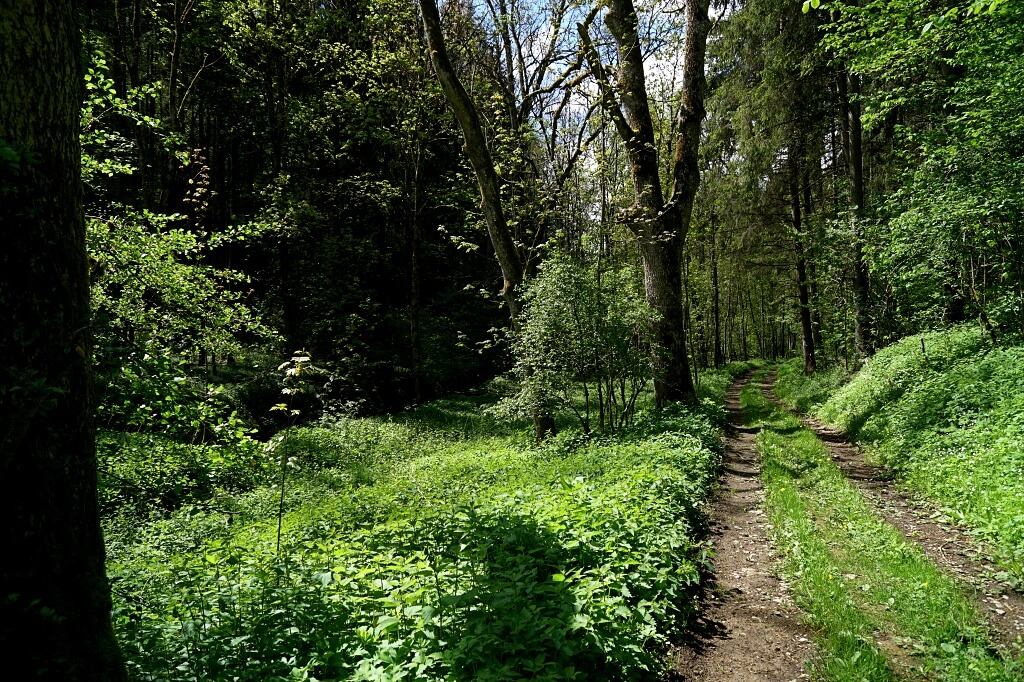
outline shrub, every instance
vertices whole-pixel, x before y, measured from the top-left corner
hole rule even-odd
[[[635,412],[638,398],[651,377],[649,323],[653,314],[639,288],[637,274],[629,269],[610,269],[600,264],[592,265],[556,255],[545,261],[525,291],[520,332],[514,343],[515,373],[519,381],[516,393],[503,404],[505,414],[529,415],[536,411],[570,410],[576,415],[584,431],[589,431],[595,421],[598,428],[614,431],[628,423]]]

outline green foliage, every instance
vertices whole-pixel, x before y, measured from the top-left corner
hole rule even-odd
[[[501,405],[505,413],[528,415],[534,412],[568,408],[574,411],[585,431],[589,431],[596,411],[599,427],[613,430],[631,421],[639,395],[651,376],[648,326],[652,313],[639,288],[636,273],[630,268],[615,269],[579,262],[566,256],[552,255],[540,267],[540,272],[529,284],[523,296],[524,302],[520,320],[521,330],[514,341],[515,372],[520,383],[517,393]],[[575,400],[580,384],[583,389],[582,408],[577,408]]]
[[[862,6],[831,4],[839,16],[824,44],[866,79],[879,85],[864,92],[865,125],[892,138],[892,149],[886,160],[892,174],[869,244],[872,273],[888,287],[894,328],[903,334],[944,321],[961,321],[967,313],[980,316],[993,333],[1020,333],[1024,298],[1024,276],[1018,247],[1023,236],[1020,207],[1024,198],[1024,168],[1019,144],[1024,132],[1019,114],[1024,83],[1024,65],[1019,58],[1024,42],[1024,15],[1019,4],[968,2],[951,7],[937,19],[932,4],[915,0],[906,2],[872,2]],[[941,24],[941,30],[920,30]]]
[[[838,364],[809,376],[803,373],[803,359],[793,358],[777,365],[776,381],[773,391],[781,398],[800,412],[806,413],[822,403],[849,379],[849,371],[844,367]]]
[[[204,386],[189,376],[187,364],[167,354],[152,356],[131,354],[124,358],[124,364],[104,388],[104,402],[96,408],[103,427],[98,442],[101,505],[106,514],[120,513],[146,517],[152,512],[167,512],[187,503],[203,503],[220,491],[248,491],[264,481],[266,466],[262,444],[252,439],[251,430],[230,404],[223,386]]]
[[[119,200],[116,188],[137,174],[136,146],[141,138],[127,126],[137,127],[157,137],[168,151],[179,152],[181,147],[156,117],[141,113],[155,89],[141,85],[119,95],[102,43],[93,38],[85,80],[86,98],[81,112],[83,178],[86,185],[87,231],[99,400],[97,410],[102,428],[98,441],[101,506],[104,514],[136,519],[165,514],[186,505],[207,504],[220,493],[246,491],[264,482],[266,465],[262,444],[252,440],[250,427],[232,406],[224,387],[197,381],[185,358],[203,354],[226,356],[241,352],[242,343],[268,339],[273,335],[248,306],[244,293],[251,280],[239,272],[210,265],[214,249],[253,234],[244,227],[212,236],[202,225],[207,203],[203,164],[186,153],[178,158],[198,167],[187,204],[193,213],[169,215],[138,207],[143,202]]]
[[[282,555],[274,557],[274,490],[268,487],[235,499],[232,526],[181,515],[149,527],[136,545],[112,541],[117,627],[129,667],[138,678],[273,680],[302,679],[394,680],[655,679],[671,636],[690,620],[706,548],[697,541],[704,525],[702,507],[715,482],[719,442],[710,418],[681,408],[649,416],[617,440],[580,441],[566,432],[540,448],[531,448],[526,434],[502,438],[482,436],[467,416],[466,402],[432,404],[401,421],[344,418],[288,431],[277,447],[286,449],[293,470]]]
[[[126,518],[144,519],[174,511],[186,505],[205,505],[219,495],[249,490],[265,482],[269,468],[262,444],[252,440],[243,440],[232,443],[187,443],[168,438],[157,433],[121,433],[101,431],[97,440],[100,504],[103,515],[119,515]]]
[[[209,236],[175,225],[181,216],[165,216],[121,206],[111,217],[90,219],[87,244],[93,269],[92,288],[95,314],[100,324],[97,355],[100,362],[113,362],[112,353],[121,353],[124,347],[144,348],[153,347],[181,352],[201,348],[215,354],[228,355],[240,352],[240,338],[250,341],[270,338],[270,331],[255,316],[245,302],[243,289],[250,280],[239,272],[217,268],[201,263],[214,244]]]
[[[95,36],[87,36],[89,59],[84,77],[85,96],[81,112],[82,178],[87,189],[101,195],[108,189],[104,183],[116,176],[131,175],[137,170],[133,142],[117,127],[118,119],[142,127],[168,141],[159,120],[139,112],[140,106],[154,92],[152,87],[138,87],[123,96],[119,95],[110,73],[110,65],[106,49]]]
[[[986,543],[1014,581],[1024,581],[1024,482],[1024,421],[1024,347],[992,348],[982,331],[975,326],[964,326],[948,331],[923,334],[907,338],[879,352],[848,384],[834,391],[818,410],[819,415],[872,446],[882,463],[894,470],[906,486],[939,504],[948,518],[968,527]]]
[[[788,413],[771,403],[756,385],[747,385],[740,397],[749,421],[764,427],[757,439],[762,457],[766,496],[777,542],[784,552],[787,573],[793,581],[797,600],[809,611],[819,633],[823,657],[814,665],[818,675],[827,680],[902,680],[893,671],[939,680],[1018,680],[1023,662],[993,651],[986,635],[984,620],[958,583],[934,564],[896,528],[883,521],[831,459],[825,445]],[[912,673],[904,660],[887,654],[896,645],[915,660]],[[880,640],[892,642],[883,647]]]
[[[105,401],[96,408],[105,427],[131,431],[157,432],[183,442],[199,443],[211,441],[234,443],[246,440],[250,432],[226,399],[224,386],[202,385],[189,376],[189,364],[166,353],[158,355],[128,355],[118,373],[104,389]]]
[[[89,254],[97,359],[102,371],[116,371],[126,353],[190,353],[198,349],[226,356],[240,351],[242,339],[248,343],[273,337],[268,327],[254,315],[244,296],[251,280],[240,272],[208,264],[214,249],[253,236],[252,230],[241,226],[215,235],[204,228],[203,218],[207,205],[204,171],[199,159],[185,154],[181,161],[199,166],[186,204],[193,210],[190,215],[161,213],[112,197],[108,182],[125,181],[137,172],[134,158],[135,142],[120,129],[127,123],[164,135],[162,123],[137,111],[152,89],[140,87],[123,97],[117,94],[102,47],[93,46],[85,79],[86,97],[82,111],[83,178],[87,188],[87,247]]]
[[[700,375],[700,384],[698,388],[698,394],[704,405],[714,405],[716,409],[723,410],[725,395],[728,389],[739,377],[748,372],[760,367],[764,363],[756,361],[737,361],[731,362],[719,369],[706,372]],[[723,412],[722,422],[724,425],[724,412]]]

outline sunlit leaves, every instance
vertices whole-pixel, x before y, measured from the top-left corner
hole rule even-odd
[[[804,0],[802,7],[802,12],[806,14],[812,9],[818,9],[821,5],[821,0]]]
[[[432,405],[410,424],[373,420],[342,420],[327,428],[298,430],[281,445],[299,466],[285,529],[284,559],[271,557],[257,493],[248,502],[254,523],[225,532],[193,514],[147,530],[146,543],[120,555],[113,574],[119,589],[115,612],[128,664],[140,678],[159,670],[167,680],[230,676],[245,681],[298,678],[372,680],[636,679],[659,674],[670,637],[692,617],[699,566],[708,559],[693,534],[715,480],[718,455],[706,445],[718,442],[707,416],[683,409],[646,416],[643,429],[620,441],[589,443],[563,436],[539,450],[485,435],[459,436],[465,405],[447,401]]]

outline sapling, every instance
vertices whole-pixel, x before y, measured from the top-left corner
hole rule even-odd
[[[276,370],[283,373],[282,380],[282,394],[287,396],[287,401],[276,404],[270,408],[271,412],[278,411],[285,412],[287,416],[288,426],[292,426],[302,411],[294,406],[294,397],[304,392],[304,378],[317,374],[320,370],[312,364],[310,354],[305,351],[297,351],[290,359],[280,364]],[[283,518],[285,499],[286,473],[288,461],[287,448],[281,448],[280,461],[279,505],[277,521],[276,554],[280,555]],[[277,440],[276,443],[279,447],[282,441]]]

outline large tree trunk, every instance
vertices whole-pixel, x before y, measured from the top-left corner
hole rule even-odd
[[[677,240],[671,240],[673,248],[668,248],[661,242],[654,240],[643,240],[640,245],[643,262],[645,293],[648,302],[659,316],[652,325],[653,339],[655,346],[653,359],[655,398],[658,405],[682,401],[689,402],[695,400],[695,391],[688,363],[681,291],[682,280]]]
[[[89,390],[90,376],[89,291],[80,177],[79,114],[82,90],[80,37],[75,8],[71,0],[6,0],[0,4],[0,75],[0,299],[0,544],[6,557],[0,566],[0,640],[8,678],[115,682],[126,677],[111,625],[109,588],[104,571],[104,550],[98,515],[96,460]]]
[[[657,314],[651,325],[655,344],[653,356],[655,397],[657,405],[678,401],[693,402],[696,396],[687,357],[684,318],[682,313],[680,256],[690,220],[699,178],[697,159],[700,126],[704,115],[704,58],[709,27],[707,0],[692,0],[687,3],[684,54],[683,92],[677,118],[677,135],[673,164],[671,196],[666,203],[662,190],[652,117],[649,106],[637,15],[632,0],[607,0],[605,22],[616,43],[618,63],[613,82],[590,38],[588,23],[581,24],[578,28],[585,56],[601,90],[602,105],[623,141],[631,166],[636,201],[625,218],[638,239],[643,260],[646,299]]]

